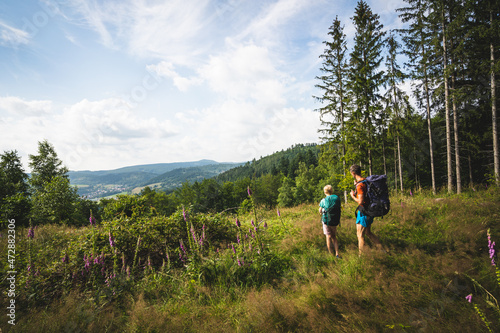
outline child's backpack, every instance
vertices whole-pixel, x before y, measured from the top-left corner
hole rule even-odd
[[[380,217],[385,215],[389,212],[390,208],[390,204],[388,188],[387,183],[387,175],[371,175],[362,181],[367,185],[367,191],[365,200],[365,205],[360,207],[360,211],[364,214],[368,216],[376,217]]]
[[[332,226],[336,226],[340,224],[341,210],[341,203],[339,199],[337,199],[335,204],[331,206],[324,212],[326,223],[327,225]]]

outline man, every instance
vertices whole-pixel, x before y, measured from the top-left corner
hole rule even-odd
[[[336,236],[336,229],[340,222],[341,208],[341,203],[339,197],[333,193],[333,189],[331,185],[325,185],[324,190],[325,198],[322,199],[319,205],[319,211],[322,215],[323,231],[326,237],[326,242],[329,253],[331,254],[335,253],[336,258],[341,258],[339,255],[338,242]]]
[[[383,249],[382,245],[378,237],[371,232],[371,225],[373,222],[373,217],[364,215],[359,209],[356,212],[356,221],[358,244],[360,254],[363,252],[365,244],[365,234],[378,248]],[[364,207],[365,204],[367,204],[367,185],[362,181],[366,179],[361,176],[361,167],[355,164],[350,167],[349,171],[354,178],[356,183],[356,190],[352,190],[350,194],[354,201],[359,205]]]

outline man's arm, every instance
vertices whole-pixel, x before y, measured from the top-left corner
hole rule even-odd
[[[351,190],[350,194],[354,201],[360,205],[364,202],[364,193],[362,192],[355,195],[355,191],[353,190]]]

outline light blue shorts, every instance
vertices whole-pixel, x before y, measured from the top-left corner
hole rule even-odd
[[[358,211],[357,213],[356,224],[360,224],[362,226],[366,228],[370,226],[373,222],[374,217],[367,216]]]

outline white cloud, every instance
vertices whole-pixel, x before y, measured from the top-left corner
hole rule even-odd
[[[0,21],[0,45],[7,46],[11,46],[15,47],[21,44],[27,44],[29,41],[29,34],[22,30],[12,27],[4,22]]]
[[[209,0],[174,0],[165,2],[137,1],[130,0],[121,2],[101,2],[85,0],[72,0],[72,6],[83,19],[83,24],[97,32],[103,44],[111,48],[123,47],[132,54],[148,58],[152,57],[166,59],[172,62],[183,64],[190,63],[192,58],[200,54],[209,40],[210,35],[205,26],[210,23],[206,18],[206,8],[209,3]]]
[[[169,62],[163,61],[155,65],[151,65],[147,66],[147,70],[155,73],[159,76],[170,78],[172,79],[174,84],[179,90],[183,92],[187,91],[190,87],[194,85],[198,85],[202,83],[202,79],[197,77],[190,77],[192,78],[183,77],[174,70],[174,65]]]
[[[252,100],[258,104],[272,107],[285,104],[284,94],[286,90],[287,80],[291,80],[288,76],[276,69],[267,48],[262,47],[252,44],[245,45],[230,45],[229,50],[216,56],[211,56],[207,65],[200,69],[200,73],[204,80],[207,81],[212,90],[218,93],[222,93],[225,97],[237,100]]]
[[[70,169],[88,169],[121,167],[125,163],[137,164],[146,163],[156,157],[148,151],[147,146],[155,147],[157,142],[166,141],[172,136],[176,135],[177,131],[173,124],[168,120],[161,120],[151,117],[143,117],[133,112],[122,99],[107,99],[99,101],[93,101],[83,100],[75,104],[48,114],[32,114],[26,117],[6,117],[0,124],[0,151],[16,149],[27,154],[35,153],[36,142],[46,139],[54,145],[59,156]],[[33,102],[24,102],[28,104]]]
[[[38,116],[47,114],[51,112],[53,106],[51,101],[42,100],[26,101],[18,97],[0,97],[0,110],[5,110],[12,114],[20,116]]]

